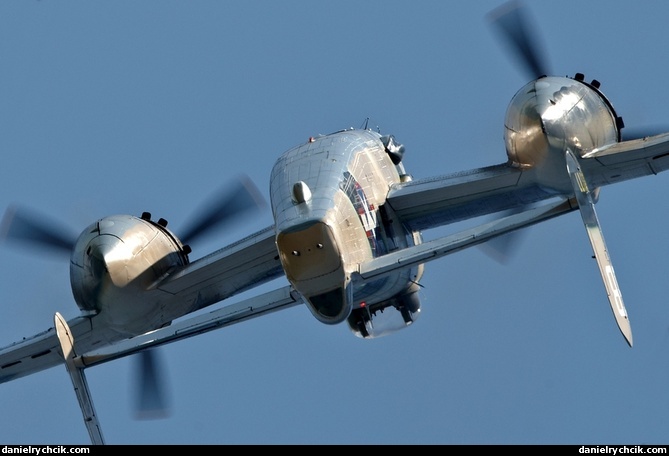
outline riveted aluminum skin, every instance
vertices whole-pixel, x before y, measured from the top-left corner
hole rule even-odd
[[[315,138],[286,152],[278,159],[271,173],[270,190],[273,214],[276,222],[276,242],[283,267],[290,282],[305,298],[314,316],[324,323],[336,324],[347,318],[354,305],[351,286],[352,275],[359,270],[359,265],[379,254],[384,247],[379,246],[377,236],[379,227],[378,208],[383,205],[391,185],[400,182],[400,173],[384,147],[380,134],[365,130],[351,130]],[[389,297],[400,289],[391,281],[384,279],[384,283],[393,283],[392,287],[379,285],[379,297]],[[296,183],[300,189],[308,188],[312,192],[308,200],[293,197]],[[402,280],[402,286],[406,287],[406,280]]]

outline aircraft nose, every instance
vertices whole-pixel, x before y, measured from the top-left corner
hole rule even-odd
[[[332,324],[341,323],[350,313],[351,304],[347,297],[346,291],[347,279],[344,268],[344,264],[336,237],[331,227],[320,219],[308,222],[292,228],[290,231],[280,233],[277,237],[277,244],[286,275],[297,291],[305,297],[314,316],[323,323]]]
[[[295,228],[289,232],[281,233],[277,236],[277,244],[285,270],[290,279],[297,282],[315,279],[329,274],[341,268],[342,264],[339,249],[331,229],[327,224],[320,221],[313,221]]]

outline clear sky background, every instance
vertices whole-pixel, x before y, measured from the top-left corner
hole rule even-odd
[[[508,102],[528,78],[484,19],[500,1],[147,1],[81,2],[45,0],[0,2],[0,210],[15,202],[39,211],[79,232],[98,218],[112,214],[149,212],[168,221],[177,235],[204,200],[236,174],[248,173],[267,199],[270,169],[279,154],[315,135],[363,125],[364,120],[406,145],[405,166],[415,179],[505,162],[503,119]],[[528,229],[510,261],[500,265],[476,247],[428,264],[422,283],[423,314],[414,326],[371,342],[354,337],[345,324],[332,327],[317,322],[305,307],[297,307],[160,348],[171,399],[171,415],[164,420],[144,421],[133,418],[134,358],[116,361],[85,371],[107,443],[120,444],[669,444],[669,238],[667,234],[669,173],[602,188],[597,210],[633,327],[634,347],[630,349],[616,327],[580,216],[576,212]],[[630,128],[669,123],[667,4],[662,1],[569,0],[530,2],[553,74],[595,78]],[[0,245],[0,342],[2,346],[51,327],[56,310],[70,319],[79,313],[70,292],[68,258]],[[58,367],[0,386],[0,444],[87,444],[89,440],[66,369]],[[194,245],[193,260],[272,223],[269,208],[244,224]],[[277,280],[259,292],[287,283]]]

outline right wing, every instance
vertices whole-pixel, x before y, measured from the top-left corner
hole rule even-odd
[[[226,305],[208,313],[193,317],[187,317],[164,328],[83,353],[74,360],[83,368],[133,354],[145,349],[177,341],[294,306],[302,303],[299,295],[288,286],[232,304]],[[50,329],[0,350],[0,384],[59,365],[63,364],[63,357],[55,328]],[[91,317],[78,317],[68,322],[75,342],[75,348],[78,352],[95,333],[91,328]]]
[[[556,194],[547,192],[535,182],[532,169],[522,169],[503,162],[503,164],[440,176],[414,180],[394,185],[387,196],[387,202],[404,223],[412,230],[424,230],[480,216],[524,206],[556,196]]]
[[[63,358],[55,328],[51,328],[34,336],[0,349],[0,383],[2,383],[62,364]],[[78,317],[68,322],[76,339],[81,335],[84,339],[91,330],[91,324],[90,317]]]
[[[491,239],[507,234],[516,230],[530,226],[579,209],[577,203],[572,199],[563,199],[538,207],[524,210],[524,211],[491,221],[487,223],[436,239],[392,252],[374,259],[360,266],[359,274],[362,280],[374,280],[399,268],[406,268],[425,263],[473,246],[486,242]]]

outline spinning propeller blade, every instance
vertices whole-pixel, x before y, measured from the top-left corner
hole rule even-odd
[[[548,53],[544,51],[544,47],[541,43],[540,36],[530,15],[528,7],[522,2],[518,0],[512,0],[490,11],[487,15],[490,25],[499,33],[510,49],[519,59],[526,73],[533,79],[553,74],[545,61]],[[630,140],[653,136],[669,132],[669,126],[656,125],[643,127],[625,128],[621,135],[623,140]]]
[[[530,22],[528,12],[521,2],[515,1],[511,1],[491,11],[487,16],[491,24],[496,27],[513,52],[516,53],[525,69],[532,79],[551,74],[550,70],[543,60],[545,53],[538,37],[538,34],[534,32],[534,28]]]
[[[139,364],[137,371],[138,375],[137,382],[134,384],[138,385],[136,392],[136,416],[139,420],[165,418],[169,415],[169,408],[168,399],[166,395],[165,381],[167,377],[164,373],[162,365],[159,361],[159,353],[154,349],[149,349],[141,352],[136,355],[136,359]]]
[[[264,201],[260,193],[251,180],[244,175],[234,182],[227,188],[215,196],[215,199],[211,201],[190,226],[184,231],[180,237],[184,244],[190,244],[194,240],[203,236],[209,233],[214,229],[220,229],[226,225],[236,220],[236,217],[247,214],[252,210],[258,209],[264,205]]]
[[[70,233],[70,231],[61,225],[50,220],[27,209],[11,206],[5,213],[0,226],[0,241],[10,240],[19,241],[25,245],[37,248],[45,247],[49,249],[70,254],[74,247],[76,237]]]
[[[525,236],[525,230],[515,230],[501,236],[492,238],[486,242],[479,245],[479,249],[488,256],[500,264],[508,264],[514,254],[518,249],[520,243]],[[521,213],[532,208],[531,206],[524,206],[515,210],[505,211],[498,217],[501,218]]]
[[[76,354],[74,350],[74,339],[71,331],[66,321],[57,311],[54,317],[55,328],[65,363],[67,371],[70,376],[82,413],[83,420],[88,430],[92,445],[104,445],[104,440],[101,429],[95,410],[83,367],[77,366],[75,360]]]

